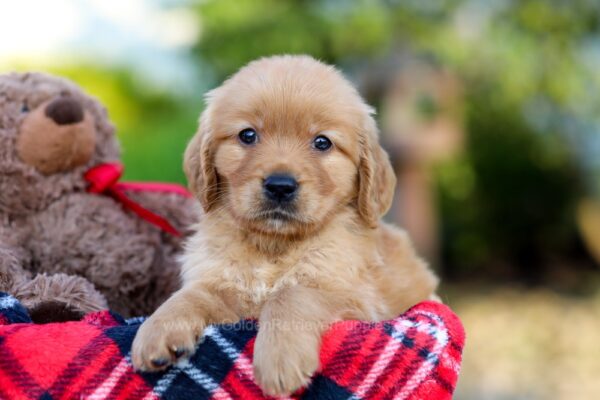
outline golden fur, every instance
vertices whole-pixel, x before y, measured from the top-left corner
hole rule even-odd
[[[381,320],[394,317],[418,302],[432,297],[438,281],[417,256],[404,232],[379,220],[391,204],[395,180],[388,158],[378,142],[377,128],[371,110],[338,71],[307,56],[279,56],[253,61],[207,96],[207,107],[201,116],[199,132],[191,141],[185,154],[185,169],[191,187],[203,206],[204,214],[187,246],[182,269],[183,287],[158,309],[142,326],[133,344],[132,358],[136,369],[158,370],[191,352],[207,324],[237,321],[244,318],[259,318],[260,327],[254,350],[254,370],[257,381],[267,394],[289,394],[307,383],[318,367],[320,336],[331,322],[343,319]],[[298,180],[300,187],[294,211],[279,219],[264,210],[262,184],[266,176],[281,172],[291,174]],[[259,133],[258,143],[249,147],[238,140],[238,133],[249,126]],[[334,144],[330,150],[321,153],[310,145],[317,134],[326,135]]]

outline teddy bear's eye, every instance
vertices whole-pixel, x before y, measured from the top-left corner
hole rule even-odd
[[[28,103],[24,103],[21,108],[21,113],[28,113],[30,110],[28,105],[26,104]]]

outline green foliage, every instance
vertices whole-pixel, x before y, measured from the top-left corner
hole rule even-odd
[[[388,47],[390,43],[388,11],[383,2],[374,1],[338,2],[307,0],[222,0],[202,2],[198,9],[202,18],[203,30],[195,53],[210,63],[218,77],[222,79],[253,59],[274,54],[308,54],[328,62],[338,62],[349,57],[367,57],[383,53]]]
[[[162,108],[159,112],[144,112],[144,119],[122,131],[119,137],[121,141],[123,152],[123,158],[126,168],[125,178],[129,180],[145,180],[175,182],[187,184],[182,170],[183,154],[188,141],[197,129],[197,121],[200,110],[200,103],[196,107],[186,104],[176,104],[166,109]]]
[[[445,244],[448,261],[464,272],[478,271],[493,276],[496,265],[492,260],[507,263],[514,266],[519,277],[531,282],[538,282],[545,262],[552,256],[568,254],[576,236],[573,212],[576,202],[582,194],[582,181],[580,168],[576,164],[569,148],[562,146],[560,154],[549,152],[545,139],[532,130],[520,116],[493,104],[476,103],[469,109],[466,151],[462,158],[440,167],[439,180],[440,197],[446,237]],[[446,168],[456,168],[455,163],[467,165],[466,176],[453,177],[443,173]],[[469,189],[456,193],[456,186],[462,180],[469,182]]]

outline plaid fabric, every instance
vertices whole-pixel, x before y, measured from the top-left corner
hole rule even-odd
[[[40,325],[31,324],[26,311],[13,297],[0,293],[0,399],[7,399],[247,399],[265,399],[253,381],[252,354],[257,328],[255,321],[247,321],[232,325],[211,326],[206,330],[204,340],[191,360],[160,373],[135,373],[130,362],[130,347],[136,332],[143,319],[124,320],[119,316],[107,311],[87,315],[82,321]],[[322,339],[321,368],[309,387],[295,394],[293,398],[314,399],[450,399],[458,377],[464,340],[464,330],[458,318],[444,305],[432,302],[422,302],[394,320],[378,323],[347,321],[334,324]]]

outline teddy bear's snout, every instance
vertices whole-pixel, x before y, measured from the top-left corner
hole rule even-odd
[[[22,161],[34,167],[40,172],[47,175],[66,171],[85,164],[91,159],[94,151],[96,139],[96,130],[93,116],[85,110],[81,102],[69,96],[60,96],[41,104],[26,115],[22,120],[16,148],[18,155]]]
[[[67,125],[81,122],[84,118],[84,109],[78,101],[69,97],[59,97],[46,105],[45,110],[45,115],[53,120],[57,125]]]

